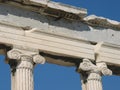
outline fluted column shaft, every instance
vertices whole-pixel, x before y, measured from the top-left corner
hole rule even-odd
[[[21,60],[18,64],[16,68],[16,90],[34,90],[34,86],[32,85],[34,85],[33,80],[33,63],[31,58],[26,56],[23,56],[21,59]],[[23,57],[23,61],[22,59]]]
[[[101,78],[100,74],[96,73],[90,73],[87,80],[87,90],[102,90],[102,85]]]

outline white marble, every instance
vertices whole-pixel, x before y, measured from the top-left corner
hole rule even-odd
[[[84,62],[80,63],[79,70],[80,68],[83,72],[84,71],[85,74],[85,71],[88,76],[85,78],[87,79],[84,79],[83,78],[82,76],[82,86],[82,90],[102,90],[102,80],[101,82],[102,75],[112,75],[112,71],[109,69],[108,69],[106,64],[102,62],[101,63],[97,63],[96,65],[91,62],[91,61],[87,59],[83,59],[83,61]],[[83,82],[85,82],[85,81],[86,80],[86,81],[86,83],[84,83]]]
[[[34,62],[30,61],[30,57],[29,60],[24,60],[24,59],[28,59],[28,57],[21,57],[24,58],[23,61],[22,59],[20,63],[19,61],[19,64],[16,68],[16,90],[34,90],[34,86],[32,85],[34,85],[33,78],[33,63]]]
[[[37,64],[44,64],[45,62],[45,61],[44,57],[43,57],[39,55],[35,52],[32,53],[27,51],[17,49],[13,49],[7,52],[9,53],[7,53],[9,60],[10,60],[14,59],[17,63],[17,64],[14,68],[15,71],[13,72],[11,72],[11,76],[12,82],[11,81],[12,85],[12,90],[34,90],[34,82],[33,73],[34,65]],[[13,69],[12,66],[11,64],[11,69]],[[26,52],[28,53],[25,53]]]

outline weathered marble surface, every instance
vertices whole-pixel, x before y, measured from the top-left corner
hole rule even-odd
[[[44,64],[46,60],[43,58],[45,57],[43,57],[38,54],[40,52],[36,52],[32,53],[27,51],[22,50],[24,51],[14,48],[13,49],[7,52],[8,58],[9,58],[9,62],[11,69],[11,73],[12,85],[11,89],[12,87],[12,90],[34,90],[34,85],[33,72],[34,66],[37,64]]]
[[[97,42],[102,41],[103,41],[116,44],[120,44],[120,38],[119,40],[120,33],[119,31],[110,29],[94,27],[89,26],[79,21],[71,21],[63,19],[58,19],[58,20],[54,18],[48,16],[44,16],[27,10],[25,10],[15,7],[3,5],[0,5],[0,22],[5,23],[7,23],[23,27],[29,26],[31,28],[37,28],[37,29],[42,31],[49,32],[62,35],[69,36],[77,38],[84,39]]]
[[[86,11],[78,9],[73,7],[65,6],[64,5],[51,2],[44,0],[38,1],[40,0],[21,0],[14,0],[18,2],[17,3],[13,1],[5,1],[0,4],[0,46],[1,52],[6,56],[7,62],[11,67],[12,90],[34,90],[33,77],[33,69],[36,64],[43,64],[46,62],[66,66],[76,66],[79,73],[81,73],[82,78],[81,83],[82,81],[82,90],[102,90],[102,83],[101,81],[102,75],[112,75],[112,73],[115,75],[120,75],[118,71],[119,71],[120,63],[118,63],[120,59],[119,54],[120,56],[120,40],[119,38],[120,34],[119,29],[120,31],[120,23],[115,21],[110,20],[105,18],[94,16],[89,16],[84,18],[84,15],[86,15]],[[35,7],[38,8],[34,10],[30,10],[31,5],[39,6],[43,5],[43,8],[46,4],[48,12],[49,10],[54,9],[58,11],[56,14],[52,12],[52,15],[46,15],[41,13],[41,9],[42,8]],[[56,15],[62,14],[60,12],[65,13],[63,17],[56,18]],[[23,5],[28,8],[18,8],[17,6],[18,4]],[[14,6],[4,5],[3,3],[10,4]],[[80,19],[74,19],[73,15]],[[72,20],[70,18],[72,12]],[[39,9],[40,11],[34,11]],[[102,43],[106,41],[108,43]],[[47,13],[51,14],[51,12]]]

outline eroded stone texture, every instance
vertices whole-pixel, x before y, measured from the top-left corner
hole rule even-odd
[[[120,45],[120,38],[119,40],[120,32],[116,30],[120,30],[120,23],[115,21],[110,20],[105,18],[94,16],[83,17],[86,15],[86,10],[80,9],[62,4],[57,3],[46,0],[15,0],[13,1],[9,0],[5,1],[1,1],[0,10],[0,39],[1,37],[0,43],[4,43],[4,44],[15,48],[9,51],[8,51],[7,55],[9,59],[8,61],[11,67],[12,90],[34,90],[33,77],[33,69],[35,64],[45,64],[45,58],[39,54],[44,53],[48,59],[47,62],[67,66],[71,65],[78,66],[81,74],[82,90],[102,90],[102,83],[101,81],[102,75],[112,75],[112,70],[108,69],[107,64],[110,65],[120,66],[120,63],[115,64],[119,58],[119,51],[120,47],[119,48],[118,43]],[[108,44],[102,45],[97,42],[105,42],[114,43],[112,44]],[[37,53],[33,50],[33,49],[37,49]],[[10,5],[4,5],[8,3]],[[17,48],[13,47],[17,45]],[[113,50],[115,53],[113,56]],[[71,58],[75,58],[72,61]],[[89,58],[84,60],[83,58]],[[113,57],[115,59],[109,59]],[[67,58],[68,60],[63,60]],[[83,61],[81,63],[81,58]],[[117,44],[117,45],[113,45],[113,44]],[[80,67],[78,64],[80,63]],[[104,58],[107,57],[108,59]],[[107,61],[103,60],[106,59]]]
[[[80,39],[84,39],[92,41],[98,42],[102,41],[116,44],[120,44],[120,42],[119,35],[120,35],[119,31],[116,31],[112,29],[99,27],[92,27],[85,24],[80,21],[72,21],[66,20],[62,18],[61,19],[57,19],[52,17],[46,16],[41,15],[34,12],[29,11],[18,8],[16,8],[12,6],[0,5],[0,22],[9,24],[16,25],[22,27],[26,27],[35,28],[37,30],[48,32],[56,34],[58,34],[66,36],[71,36]]]

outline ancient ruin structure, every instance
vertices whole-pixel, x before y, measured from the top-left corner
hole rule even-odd
[[[78,8],[71,6],[58,3],[47,0],[0,0],[0,53],[6,55],[6,63],[10,64],[11,70],[11,76],[12,90],[34,90],[33,70],[34,66],[38,64],[50,63],[55,64],[66,66],[74,66],[77,68],[77,72],[80,73],[81,77],[82,86],[82,90],[102,90],[102,83],[101,79],[103,75],[120,75],[119,69],[120,65],[120,40],[119,38],[120,34],[119,29],[120,31],[120,23],[106,18],[100,17],[93,15],[87,16],[87,10],[82,8]]]

